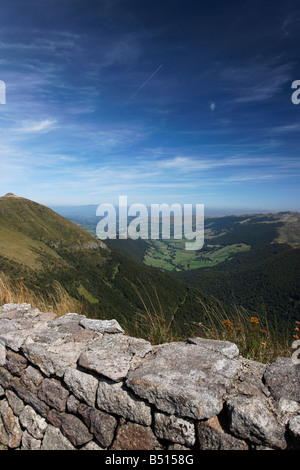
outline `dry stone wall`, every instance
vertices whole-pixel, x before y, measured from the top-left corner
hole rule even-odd
[[[171,450],[190,451],[207,450],[300,449],[300,365],[288,358],[279,358],[272,364],[266,365],[242,358],[235,344],[228,342],[190,338],[185,341],[154,346],[145,340],[127,336],[117,321],[93,320],[73,312],[57,318],[53,313],[43,313],[27,304],[7,304],[0,307],[0,443],[7,448],[27,450],[146,450],[158,451]]]

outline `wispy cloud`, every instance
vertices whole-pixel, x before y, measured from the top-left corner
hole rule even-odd
[[[295,123],[283,125],[281,126],[277,126],[271,129],[271,132],[275,133],[298,132],[299,134],[300,128],[300,124],[299,122],[295,122]]]
[[[164,160],[159,163],[159,167],[166,168],[177,170],[181,172],[200,171],[211,170],[224,167],[238,167],[267,165],[274,164],[274,158],[268,157],[259,157],[241,156],[221,158],[209,158],[205,159],[192,157],[180,156]]]
[[[294,11],[290,13],[284,19],[279,31],[286,38],[288,38],[294,36],[294,35],[299,33],[300,17],[299,11],[298,13]]]
[[[73,39],[65,38],[61,38],[61,34],[55,32],[55,36],[51,38],[40,38],[27,42],[14,42],[10,41],[8,42],[0,41],[0,50],[16,51],[23,52],[48,52],[52,54],[56,53],[65,55],[67,51],[74,53],[76,51],[80,50],[80,45],[79,47],[78,42]],[[43,35],[43,31],[39,31],[39,34]]]
[[[292,72],[293,68],[291,63],[280,63],[279,59],[275,60],[273,59],[268,62],[264,61],[260,58],[256,58],[241,65],[229,67],[225,67],[220,73],[224,82],[224,88],[228,91],[232,93],[234,102],[239,103],[245,103],[265,101],[273,97],[282,90],[283,86],[292,79]]]
[[[54,125],[58,122],[56,120],[50,119],[45,119],[47,120],[37,121],[26,121],[21,124],[22,125],[14,130],[17,132],[26,134],[47,132],[53,129]]]

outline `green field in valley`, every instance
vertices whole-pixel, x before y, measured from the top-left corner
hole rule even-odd
[[[155,241],[149,240],[148,243],[149,247],[146,252],[144,259],[144,264],[170,271],[177,270],[195,269],[197,268],[214,266],[231,258],[234,254],[242,252],[249,251],[251,247],[247,244],[241,243],[223,246],[219,245],[207,245],[201,250],[197,251],[185,249],[185,244],[184,240],[165,240]]]

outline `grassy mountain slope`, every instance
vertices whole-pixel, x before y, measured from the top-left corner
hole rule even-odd
[[[79,227],[74,231],[74,224],[46,207],[29,200],[12,195],[8,195],[0,198],[0,255],[16,262],[24,266],[37,270],[43,270],[45,264],[60,263],[63,267],[65,264],[64,258],[60,257],[58,251],[64,248],[70,248],[76,250],[84,248],[95,248],[100,247],[105,248],[104,244],[93,238],[84,230]]]
[[[198,299],[206,303],[212,302],[209,296],[205,296],[197,289],[187,286],[182,282],[159,270],[145,266],[118,253],[111,251],[101,242],[77,225],[44,206],[23,198],[8,195],[0,198],[0,271],[16,285],[21,282],[30,290],[42,295],[55,293],[55,286],[57,281],[72,298],[78,299],[83,303],[86,314],[95,318],[116,318],[130,334],[136,334],[139,320],[146,310],[160,315],[168,324],[172,324],[173,331],[183,334],[189,334],[195,322],[200,322],[204,314]],[[142,328],[147,328],[147,324],[141,321]]]

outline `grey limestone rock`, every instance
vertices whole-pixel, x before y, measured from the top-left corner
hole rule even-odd
[[[191,420],[178,417],[159,412],[155,412],[154,417],[154,421],[155,433],[158,438],[165,439],[169,441],[187,446],[193,446],[196,440],[195,433],[195,425]]]
[[[290,358],[278,357],[272,364],[267,367],[264,376],[265,384],[269,389],[273,397],[277,399],[284,398],[298,402],[300,402],[300,364],[295,362]]]
[[[23,402],[13,391],[9,390],[6,391],[6,396],[8,403],[11,408],[13,412],[16,416],[19,416],[23,410],[25,406]]]
[[[136,369],[129,372],[126,384],[138,395],[152,403],[160,410],[172,414],[199,419],[209,418],[219,413],[222,409],[225,395],[230,388],[240,369],[240,363],[234,359],[230,359],[219,352],[194,344],[179,342],[162,345],[152,354],[147,356],[141,364]]]
[[[103,320],[89,319],[84,317],[80,322],[80,325],[87,329],[89,329],[97,331],[103,334],[107,333],[110,334],[117,334],[119,333],[124,334],[124,331],[116,320]]]
[[[7,400],[2,400],[0,403],[0,442],[5,445],[11,448],[16,448],[20,446],[22,435],[22,431],[19,423],[19,419],[15,416],[12,410],[8,404]]]
[[[51,379],[45,378],[42,382],[37,394],[39,399],[43,401],[48,405],[52,407],[58,411],[63,411],[66,409],[66,405],[69,394],[69,391],[64,387],[62,385],[59,381],[53,378]]]
[[[24,370],[24,371],[22,375],[21,376],[21,380],[24,385],[32,389],[37,388],[38,388],[41,383],[43,379],[43,375],[36,369],[30,365]]]
[[[0,331],[0,341],[2,341],[5,345],[11,349],[16,352],[18,352],[25,341],[32,335],[32,331],[27,329],[21,330],[16,327],[11,330],[11,331],[4,332],[2,335]]]
[[[300,449],[300,414],[294,416],[289,420],[288,427],[289,433],[296,448],[299,449]]]
[[[67,451],[76,449],[71,443],[62,433],[59,429],[51,425],[48,425],[47,429],[44,436],[41,447],[41,450],[63,450],[63,451],[67,450]]]
[[[29,434],[27,430],[26,429],[23,433],[22,438],[21,445],[20,449],[23,450],[34,450],[34,451],[42,449],[41,448],[41,440],[37,439],[36,439]]]
[[[25,386],[22,382],[20,378],[12,379],[10,384],[12,391],[14,391],[19,398],[23,400],[24,403],[30,405],[38,413],[42,416],[45,417],[48,411],[48,405],[40,399],[38,398],[37,393],[37,389],[31,387]]]
[[[0,307],[0,314],[4,312],[7,312],[13,310],[18,312],[18,311],[22,312],[30,310],[32,308],[31,304],[27,303],[18,304],[16,303],[7,303]]]
[[[84,317],[84,315],[82,315],[75,313],[68,313],[66,314],[58,317],[49,322],[49,327],[52,328],[56,328],[61,326],[64,325],[72,323],[79,324],[79,323]]]
[[[76,416],[72,414],[66,413],[60,413],[60,428],[64,436],[68,438],[68,439],[75,447],[84,445],[85,444],[93,439],[93,435],[89,431],[86,425]]]
[[[78,413],[82,418],[89,430],[94,435],[96,439],[102,447],[106,448],[111,445],[114,438],[117,421],[114,417],[102,411],[89,406],[82,403],[78,407]]]
[[[68,313],[64,315],[56,318],[47,324],[49,328],[56,332],[56,334],[61,336],[75,333],[83,329],[80,325],[80,321],[85,317],[82,315],[75,313]]]
[[[0,339],[0,366],[4,366],[6,362],[6,349],[4,344]]]
[[[263,364],[256,361],[246,359],[242,357],[239,357],[239,361],[241,365],[241,369],[233,390],[231,392],[233,396],[237,393],[240,395],[250,396],[261,396],[259,395],[267,396],[271,395],[268,389],[264,384],[263,379],[263,375],[267,366]]]
[[[21,425],[25,428],[32,437],[36,439],[42,439],[45,432],[47,428],[47,423],[45,419],[37,414],[33,408],[28,405],[26,405],[21,413],[19,417]]]
[[[239,356],[239,350],[236,344],[233,343],[228,341],[224,341],[208,339],[203,338],[199,337],[194,337],[196,338],[188,338],[187,341],[189,343],[198,345],[210,350],[219,352],[225,356],[231,359],[235,358],[235,357]]]
[[[22,375],[22,372],[26,369],[27,365],[27,360],[21,355],[17,353],[11,351],[7,351],[6,356],[6,366],[9,371],[14,375],[18,376]]]
[[[252,442],[259,445],[267,446],[278,449],[285,449],[287,445],[285,438],[285,428],[276,419],[273,413],[269,410],[267,400],[260,397],[255,397],[237,396],[239,397],[230,398],[226,403],[230,419],[230,423],[229,427],[231,432],[236,436],[242,439],[248,439]]]
[[[95,340],[79,358],[78,364],[85,369],[93,371],[114,381],[120,381],[125,378],[133,363],[138,358],[144,357],[151,349],[150,343],[144,340],[139,340],[120,334],[115,334],[111,335],[104,335],[101,339]]]
[[[93,406],[95,405],[96,396],[98,385],[98,380],[90,374],[88,374],[79,370],[71,368],[68,368],[64,375],[64,380],[69,388],[73,393],[77,399],[85,401],[88,405]]]
[[[99,408],[109,413],[121,416],[126,419],[148,426],[151,425],[152,419],[152,415],[150,405],[142,400],[134,396],[130,391],[126,390],[121,382],[112,382],[102,378],[99,382],[97,397],[97,404]]]
[[[17,323],[12,320],[5,318],[0,318],[0,334],[3,335],[4,335],[9,332],[14,331],[19,329],[19,327]],[[3,344],[3,339],[2,342]]]
[[[196,424],[198,440],[199,448],[201,450],[244,450],[248,450],[248,445],[242,440],[238,439],[224,430],[224,429],[220,422],[219,418],[216,416],[208,420],[200,421]]]
[[[48,376],[55,374],[59,377],[63,377],[63,376],[67,367],[75,367],[78,359],[82,352],[86,349],[86,345],[84,343],[74,342],[69,342],[62,339],[48,345],[37,343],[26,344],[22,346],[22,351],[26,358],[33,364],[40,368],[43,373]]]

